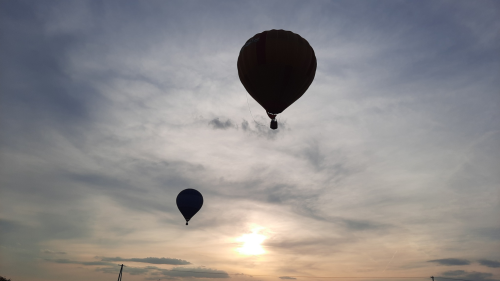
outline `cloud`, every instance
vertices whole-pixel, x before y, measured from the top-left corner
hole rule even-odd
[[[247,120],[243,120],[241,124],[242,130],[248,133],[271,140],[275,140],[280,133],[282,133],[288,129],[287,122],[286,120],[279,120],[278,129],[274,130],[270,129],[269,124],[267,119],[259,118],[260,122],[252,120],[250,124]],[[250,125],[253,124],[253,126]]]
[[[453,271],[448,271],[443,273],[443,275],[448,276],[460,276],[465,274],[467,272],[463,270],[455,270]]]
[[[367,220],[357,220],[353,219],[339,218],[339,219],[349,230],[356,231],[366,231],[373,230],[386,229],[391,227],[391,225],[376,222]]]
[[[45,254],[61,254],[63,255],[68,253],[60,251],[55,251],[44,249],[42,249],[41,252]]]
[[[190,262],[183,260],[179,259],[165,258],[157,258],[153,257],[141,258],[127,258],[113,257],[115,258],[109,257],[104,257],[100,260],[105,261],[114,261],[121,262],[126,261],[143,263],[158,264],[182,265],[186,265],[191,264]]]
[[[483,228],[476,230],[476,233],[479,235],[488,239],[495,240],[500,240],[500,227],[486,227],[488,228]]]
[[[165,269],[160,271],[165,275],[172,277],[185,277],[206,278],[230,278],[227,272],[220,270],[202,267],[191,267],[193,268],[185,267],[176,267],[171,270],[167,270]]]
[[[163,276],[168,279],[187,278],[229,278],[229,275],[225,271],[202,267],[195,267],[191,268],[183,267],[174,267],[172,270],[159,268],[154,266],[149,266],[142,268],[138,267],[134,267],[124,266],[123,273],[127,273],[133,275],[141,275],[149,273],[149,275],[158,276]],[[119,266],[109,267],[97,268],[96,271],[115,274],[119,272]],[[148,278],[149,281],[154,279]],[[156,280],[159,278],[157,276]]]
[[[100,265],[117,265],[115,264],[110,262],[102,261],[95,261],[87,262],[77,261],[66,259],[56,259],[54,260],[48,259],[45,260],[47,261],[62,264],[77,264],[89,266]]]
[[[241,124],[241,128],[245,131],[250,130],[249,126],[249,122],[247,120],[243,120]]]
[[[72,261],[68,259],[57,259],[55,260],[48,260],[46,261],[56,262],[54,263],[70,264],[79,264],[82,262]]]
[[[498,134],[491,137],[489,152],[480,140],[498,130],[498,33],[493,32],[499,21],[497,5],[490,1],[473,4],[455,1],[402,5],[398,2],[354,5],[348,1],[318,2],[307,6],[295,0],[289,3],[175,2],[74,2],[58,1],[43,4],[27,1],[0,1],[1,59],[0,175],[2,218],[0,222],[2,254],[19,266],[19,275],[28,270],[31,259],[68,257],[56,250],[87,249],[70,253],[77,260],[97,248],[108,256],[146,257],[161,245],[170,249],[187,245],[195,238],[211,246],[222,236],[205,237],[209,233],[238,236],[236,228],[257,220],[276,232],[266,243],[291,256],[268,255],[292,267],[306,252],[319,270],[329,270],[329,264],[351,265],[353,270],[366,270],[366,262],[342,249],[346,244],[371,256],[372,251],[385,255],[379,245],[407,243],[407,236],[397,236],[397,230],[410,229],[416,234],[411,242],[438,250],[441,257],[470,252],[474,245],[460,242],[465,235],[486,245],[477,251],[477,257],[494,258],[495,242],[500,236],[494,192],[498,182],[495,174],[498,159]],[[289,29],[302,35],[314,46],[318,59],[318,74],[307,94],[280,116],[279,130],[272,130],[262,108],[250,117],[235,67],[238,50],[251,35],[271,27]],[[175,197],[181,189],[203,187],[207,202],[198,218],[206,224],[189,232],[191,239],[179,233],[181,216],[175,206]],[[191,247],[181,255],[192,261],[211,263],[219,252]],[[72,263],[118,271],[112,260],[80,262],[67,259],[49,267]],[[448,184],[449,171],[456,171],[465,158],[474,164],[457,170],[455,182]],[[144,251],[118,254],[117,242]],[[144,266],[164,263],[138,258],[124,259]],[[417,250],[407,260],[426,260],[424,251]],[[129,267],[135,272],[161,273],[158,269]],[[39,252],[41,245],[58,245],[52,253]],[[190,120],[194,116],[210,116],[199,121]],[[215,182],[221,177],[235,185]],[[160,232],[180,239],[165,239]],[[484,157],[470,157],[475,153],[484,153]],[[228,193],[238,194],[228,201]],[[356,167],[369,167],[358,173]],[[338,257],[342,262],[330,262]]]
[[[132,267],[124,266],[123,273],[127,273],[133,275],[141,275],[158,269],[159,268],[145,267],[146,268]],[[96,271],[106,273],[115,274],[119,273],[120,269],[120,267],[116,266],[115,267],[111,267],[97,268]]]
[[[441,265],[449,266],[464,265],[469,265],[470,263],[470,261],[465,259],[447,258],[448,259],[444,259],[430,260],[426,262],[432,262],[437,263]]]
[[[114,265],[113,263],[101,261],[93,261],[89,262],[82,262],[79,264],[91,266],[96,265]]]
[[[147,257],[149,258],[133,258],[125,259],[118,257],[112,258],[104,257],[99,261],[92,261],[88,262],[80,261],[76,261],[68,259],[45,259],[48,261],[56,263],[65,264],[77,264],[89,266],[98,265],[115,265],[117,264],[112,262],[122,262],[126,261],[143,263],[158,264],[182,265],[192,264],[187,261],[179,259],[161,258]],[[155,267],[146,267],[152,269],[158,269]]]
[[[351,235],[346,235],[342,237],[334,237],[323,234],[316,237],[303,237],[283,239],[269,239],[263,242],[263,246],[266,248],[270,248],[283,254],[290,253],[306,255],[324,255],[337,250],[333,250],[330,248],[325,248],[324,245],[327,244],[332,246],[337,249],[340,249],[343,245],[352,244],[356,242],[357,238]]]
[[[453,271],[449,271],[442,273],[442,275],[452,277],[457,277],[461,279],[467,280],[482,281],[499,281],[496,279],[491,279],[492,276],[493,278],[493,273],[480,272],[476,272],[474,271],[470,272],[462,270],[457,270]],[[446,278],[442,278],[436,277],[436,280],[447,280]]]
[[[285,279],[296,280],[297,278],[286,276],[282,276],[278,277],[281,279]]]
[[[5,239],[6,234],[15,234],[16,232],[25,231],[27,230],[27,227],[17,221],[0,218],[0,226],[2,230],[2,234],[4,239]]]
[[[308,146],[304,149],[303,153],[305,157],[316,169],[317,170],[321,170],[323,167],[327,153],[321,150],[321,148],[317,141],[313,141],[308,144]]]
[[[233,125],[232,121],[230,120],[229,119],[224,122],[222,122],[218,119],[220,118],[216,118],[212,120],[208,123],[208,124],[212,126],[215,129],[225,129],[223,130],[230,128],[236,127],[237,126]]]
[[[491,260],[481,259],[482,260],[478,260],[478,261],[481,265],[493,268],[499,268],[500,266],[500,262]]]
[[[8,110],[6,123],[13,124],[22,124],[30,127],[37,125],[26,120],[34,118],[39,118],[37,124],[52,125],[64,130],[75,132],[71,127],[78,127],[89,121],[92,110],[89,106],[92,100],[99,99],[98,93],[89,84],[77,82],[70,78],[67,71],[68,62],[65,58],[83,38],[75,33],[66,32],[63,37],[47,32],[47,22],[42,14],[36,13],[41,6],[35,5],[26,5],[21,3],[17,5],[8,5],[10,9],[14,10],[16,14],[24,14],[21,18],[14,16],[8,12],[2,13],[2,25],[8,22],[12,24],[23,24],[23,27],[16,28],[16,34],[10,33],[1,51],[2,65],[1,91],[8,94],[3,96],[3,102],[12,105],[19,105],[18,110]],[[38,52],[31,52],[31,44],[38,42]],[[25,83],[23,87],[19,87],[20,83],[30,78],[31,83]],[[25,118],[14,118],[23,114]],[[5,83],[5,79],[9,80],[9,83]],[[10,106],[4,106],[3,110]]]
[[[95,174],[69,174],[68,177],[72,180],[76,182],[80,182],[85,184],[89,186],[94,186],[100,189],[122,189],[126,188],[129,189],[133,188],[129,183],[115,179],[115,178],[111,177],[101,174],[93,173]]]
[[[195,278],[229,278],[229,275],[225,271],[202,267],[174,267],[172,270],[159,268],[155,266],[139,267],[124,266],[123,272],[133,275],[139,275],[149,273],[153,275],[161,274],[167,277],[180,278],[194,277]],[[185,260],[164,258],[155,258],[151,257],[147,258],[133,258],[125,259],[117,257],[115,258],[108,258],[104,257],[101,261],[94,261],[88,262],[76,261],[68,259],[56,259],[54,260],[46,259],[46,261],[62,264],[76,264],[88,266],[107,266],[97,268],[96,271],[106,273],[115,273],[119,272],[119,264],[113,263],[111,262],[125,262],[123,261],[157,264],[165,264],[178,265],[191,264]]]

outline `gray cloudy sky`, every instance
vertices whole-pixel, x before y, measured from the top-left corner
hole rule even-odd
[[[126,264],[123,280],[193,280],[201,278],[227,278],[234,280],[316,280],[314,276],[383,277],[442,277],[476,280],[500,280],[500,1],[31,1],[0,0],[0,275],[14,280],[110,280],[117,277],[120,263]],[[240,48],[252,35],[270,29],[288,29],[306,38],[317,53],[318,67],[315,80],[305,95],[278,117],[280,129],[270,131],[264,110],[246,93],[238,78],[236,64]],[[175,204],[176,195],[185,188],[196,188],[204,195],[205,205],[187,227]],[[260,251],[250,254],[245,247]]]

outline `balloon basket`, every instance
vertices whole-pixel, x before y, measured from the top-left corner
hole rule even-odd
[[[278,128],[278,124],[277,120],[273,119],[272,121],[271,119],[270,127],[271,129],[276,130]]]

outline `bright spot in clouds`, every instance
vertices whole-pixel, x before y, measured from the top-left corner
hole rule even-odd
[[[267,237],[261,234],[258,234],[258,229],[254,229],[251,234],[245,234],[238,238],[237,239],[236,241],[241,242],[244,244],[239,248],[237,250],[240,254],[249,255],[259,255],[265,253],[264,249],[262,248],[261,244]]]

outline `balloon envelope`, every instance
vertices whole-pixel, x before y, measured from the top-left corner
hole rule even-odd
[[[289,31],[281,30],[270,30],[257,34],[248,40],[242,48],[239,55],[237,64],[239,77],[241,82],[249,94],[268,112],[271,119],[274,119],[275,115],[280,113],[302,96],[306,91],[314,79],[317,65],[317,63],[314,51],[307,41],[299,35]]]
[[[186,221],[186,225],[188,225],[188,221],[200,210],[203,204],[203,197],[200,192],[194,189],[185,189],[179,193],[176,200],[177,206],[179,210],[184,217]]]

